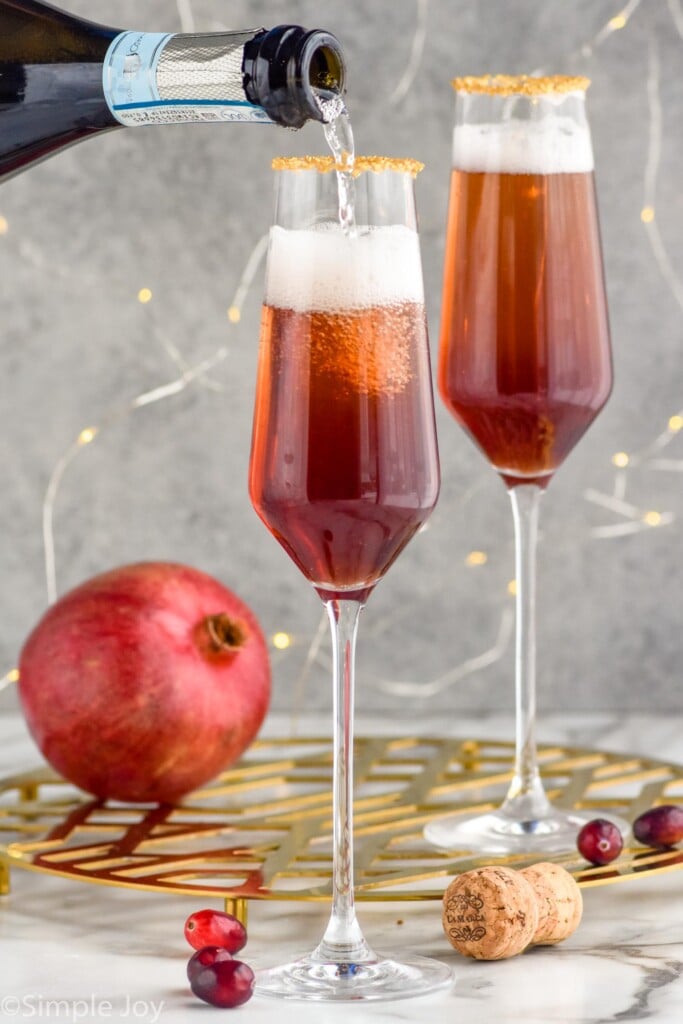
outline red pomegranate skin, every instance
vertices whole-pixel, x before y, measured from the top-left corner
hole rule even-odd
[[[187,566],[164,562],[145,562],[120,567],[97,576],[70,591],[49,608],[25,642],[20,658],[19,696],[29,728],[47,762],[66,779],[98,797],[130,802],[173,802],[206,783],[238,759],[255,738],[268,708],[271,682],[268,648],[255,615],[238,597],[211,576]]]

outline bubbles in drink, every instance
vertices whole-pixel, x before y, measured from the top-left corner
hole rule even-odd
[[[338,168],[337,175],[339,198],[339,221],[345,233],[351,235],[355,234],[355,184],[353,174],[355,151],[353,133],[350,119],[342,98],[337,95],[328,98],[318,93],[316,100],[323,117],[323,128],[326,140]]]
[[[415,362],[416,339],[426,333],[418,233],[403,225],[373,227],[349,236],[338,223],[329,222],[310,229],[293,230],[275,226],[271,230],[265,302],[288,339],[296,337],[295,330],[300,331],[299,349],[307,348],[306,360],[312,378],[323,375],[338,396],[353,394],[393,396],[405,392],[418,373]]]

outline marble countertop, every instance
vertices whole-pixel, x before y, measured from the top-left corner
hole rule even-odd
[[[327,1005],[318,1003],[280,1002],[257,996],[233,1013],[241,1021],[309,1024],[341,1024],[350,1018],[357,1022],[423,1021],[466,1024],[605,1024],[641,1021],[674,1024],[683,1020],[683,870],[677,870],[584,889],[584,918],[577,932],[559,946],[534,949],[507,961],[485,963],[466,960],[451,950],[442,933],[438,903],[360,904],[359,916],[366,935],[374,947],[425,954],[447,962],[453,969],[454,986],[431,996],[388,1003]],[[97,886],[13,868],[10,894],[0,899],[0,1021],[120,1021],[168,1024],[205,1020],[212,1011],[190,994],[184,973],[189,951],[182,934],[184,919],[199,906],[193,898]],[[538,726],[542,742],[562,742],[683,762],[680,721],[674,716],[594,714],[545,716]],[[256,969],[309,951],[319,938],[328,916],[324,905],[274,902],[251,905],[249,919],[249,942],[243,957]],[[0,775],[35,766],[40,760],[18,715],[0,715]],[[510,739],[512,726],[507,716],[479,716],[454,722],[454,735]],[[400,722],[358,721],[357,734],[400,733]],[[328,735],[329,722],[319,719],[298,724],[301,735]],[[443,734],[444,721],[409,722],[412,733]],[[287,734],[290,723],[282,717],[268,722],[271,733]]]

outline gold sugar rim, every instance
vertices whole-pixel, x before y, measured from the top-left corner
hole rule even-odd
[[[515,76],[498,74],[493,75],[456,77],[451,83],[455,91],[471,94],[484,94],[500,96],[522,95],[531,97],[576,92],[585,92],[590,84],[590,79],[584,76],[553,75],[540,77],[524,75]]]
[[[401,173],[407,173],[414,177],[423,169],[424,164],[417,160],[410,158],[395,158],[380,156],[361,156],[355,158],[352,172],[354,177],[366,171],[378,173],[385,171],[393,171]],[[339,169],[339,164],[330,156],[296,156],[294,157],[277,157],[272,160],[272,168],[277,171],[288,170],[300,171],[305,170],[313,170],[324,173]]]

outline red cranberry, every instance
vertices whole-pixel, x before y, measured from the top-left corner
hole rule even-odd
[[[623,846],[623,838],[619,829],[611,821],[599,818],[588,822],[580,831],[577,838],[577,846],[579,851],[586,860],[596,865],[605,865],[612,862],[621,853]]]
[[[221,947],[212,946],[208,946],[194,953],[188,962],[187,969],[188,980],[192,982],[194,977],[208,966],[212,966],[215,963],[233,959],[231,954],[228,950]]]
[[[633,823],[633,833],[636,840],[644,845],[656,847],[672,847],[683,840],[683,808],[675,805],[662,805],[653,808],[642,814]]]
[[[214,964],[206,967],[197,973],[191,981],[191,988],[194,994],[204,1001],[214,1006],[226,1008],[236,1007],[248,1001],[253,993],[255,978],[254,973],[248,965],[238,960],[217,960]]]
[[[226,949],[232,954],[236,953],[243,948],[247,940],[247,933],[241,922],[231,914],[210,909],[205,909],[196,912],[189,916],[185,923],[184,930],[186,939],[193,948],[199,950],[208,946],[216,946]]]

